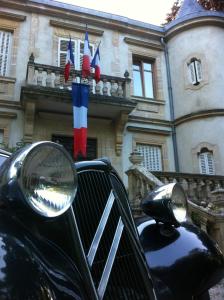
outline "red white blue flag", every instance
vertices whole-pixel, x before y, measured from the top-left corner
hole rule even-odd
[[[74,156],[75,160],[80,154],[82,157],[86,157],[87,139],[87,113],[88,109],[89,89],[89,85],[77,83],[72,83],[72,89],[73,111],[73,123],[74,145]]]
[[[73,65],[74,65],[74,56],[72,46],[71,37],[68,43],[66,58],[64,73],[65,82],[67,82],[69,77],[70,71],[70,66]]]
[[[100,80],[100,61],[99,46],[98,46],[92,61],[91,63],[91,67],[95,69],[95,74],[94,78],[95,78],[97,84]]]
[[[86,78],[87,77],[89,76],[91,71],[90,69],[90,65],[91,55],[89,45],[88,36],[88,32],[85,33],[84,50],[83,58],[82,71],[82,77]]]

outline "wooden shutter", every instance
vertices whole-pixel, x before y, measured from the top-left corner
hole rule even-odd
[[[195,62],[195,70],[197,78],[197,81],[200,82],[202,81],[202,69],[201,62],[197,60],[195,60],[194,64]]]
[[[147,170],[152,171],[162,171],[162,162],[161,147],[159,146],[150,145],[142,144],[137,144],[136,147],[138,151],[139,152],[143,155],[144,159],[142,163],[142,164]]]
[[[0,74],[1,76],[5,76],[8,74],[9,56],[10,47],[11,39],[11,33],[9,32],[4,31],[0,31]]]
[[[197,80],[196,81],[195,67],[194,62],[192,62],[188,65],[189,71],[189,75],[190,81],[192,84],[196,84]]]
[[[214,160],[212,152],[204,152],[199,154],[199,161],[200,173],[203,174],[215,175]]]
[[[64,67],[65,65],[66,57],[67,53],[67,49],[69,40],[68,38],[59,38],[58,47],[58,66],[60,67]],[[76,56],[76,52],[77,52],[76,48],[77,48],[75,40],[72,40],[72,45],[74,53],[74,57]]]

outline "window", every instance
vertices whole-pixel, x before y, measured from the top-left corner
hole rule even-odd
[[[74,53],[75,67],[76,70],[81,70],[82,66],[83,57],[84,47],[84,41],[78,40],[72,40],[72,45]],[[65,66],[66,55],[67,53],[67,48],[69,39],[63,38],[59,38],[58,51],[58,66],[63,67]],[[90,52],[92,57],[93,57],[94,51],[94,45],[90,44]]]
[[[134,92],[134,96],[144,97],[149,98],[154,98],[153,79],[153,64],[150,62],[143,61],[138,59],[134,59],[133,62],[133,78]]]
[[[200,172],[201,174],[205,174],[214,175],[215,173],[214,163],[213,152],[208,150],[207,148],[202,148],[199,154],[199,164]]]
[[[11,40],[11,33],[6,31],[0,31],[0,75],[3,76],[7,76],[8,74],[9,60],[9,56]]]
[[[142,163],[142,167],[143,165],[147,170],[152,171],[162,171],[162,161],[161,148],[162,147],[158,146],[143,144],[137,144],[136,147],[137,151],[141,153],[143,155],[144,159]]]
[[[196,58],[192,58],[188,64],[188,68],[189,72],[190,82],[194,85],[199,85],[202,80],[202,70],[201,61]]]

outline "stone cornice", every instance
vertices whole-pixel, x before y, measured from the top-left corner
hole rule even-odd
[[[167,130],[158,129],[154,128],[145,128],[136,126],[132,126],[128,125],[127,128],[128,131],[141,132],[154,134],[159,135],[164,135],[166,136],[171,135],[172,132]]]
[[[0,118],[4,118],[11,119],[17,118],[17,114],[16,113],[8,112],[0,112]]]
[[[197,119],[207,118],[211,117],[224,116],[224,109],[215,109],[213,110],[209,110],[201,111],[189,114],[182,116],[179,118],[175,119],[174,123],[175,125],[176,126],[181,124],[184,123]]]
[[[167,30],[165,36],[166,41],[167,41],[177,34],[179,34],[179,33],[190,29],[195,27],[202,26],[207,26],[211,25],[215,26],[224,27],[224,18],[212,16],[209,16],[205,17],[201,17],[194,19],[189,20],[179,23],[175,26]]]
[[[10,20],[20,22],[22,22],[26,20],[26,16],[13,13],[5,12],[6,11],[1,11],[1,8],[0,11],[0,18],[4,18]]]
[[[150,119],[142,117],[131,115],[129,115],[129,117],[128,121],[131,122],[142,123],[152,125],[158,125],[162,126],[171,127],[172,125],[171,121],[156,119],[150,118]]]
[[[87,9],[81,12],[51,5],[43,4],[36,2],[20,0],[1,0],[1,6],[21,10],[27,12],[37,13],[54,17],[60,18],[64,20],[68,20],[86,24],[88,19],[88,24],[98,26],[102,28],[107,28],[122,31],[122,32],[134,34],[139,36],[143,36],[149,38],[159,39],[164,36],[163,30],[159,29],[157,31],[156,26],[147,27],[141,26],[140,22],[136,22],[138,21],[132,23],[127,21],[129,19],[125,18],[120,20],[115,18],[114,19],[112,14],[111,18],[105,16],[110,14],[106,14],[96,15],[89,13]]]
[[[155,42],[155,44],[152,40],[151,42],[135,39],[127,37],[125,37],[124,40],[126,43],[133,45],[142,47],[147,48],[158,50],[162,50],[165,48],[160,44],[162,43]]]
[[[15,83],[16,82],[16,78],[3,76],[0,76],[0,82],[9,83]]]
[[[49,22],[51,26],[75,31],[84,32],[86,31],[86,26],[80,26],[78,25],[65,22],[58,21],[56,20],[52,20],[52,18]],[[88,33],[94,35],[98,36],[102,36],[104,32],[103,30],[96,29],[89,27],[88,28]]]
[[[19,109],[20,111],[21,107],[21,106],[19,102],[4,100],[0,100],[0,107],[3,108],[7,108],[14,109],[18,110]]]

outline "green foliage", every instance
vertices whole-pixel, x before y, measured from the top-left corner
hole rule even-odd
[[[13,147],[9,147],[9,145],[4,143],[0,143],[0,148],[4,150],[12,153],[27,145],[28,144],[30,144],[26,142],[22,139],[21,141],[17,142],[15,146]]]

